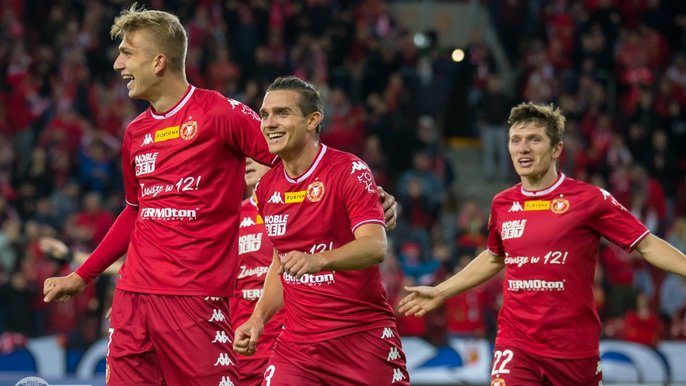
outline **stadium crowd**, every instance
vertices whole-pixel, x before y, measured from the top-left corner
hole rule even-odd
[[[415,31],[398,23],[387,0],[338,1],[334,0],[175,1],[151,0],[144,5],[177,13],[189,32],[188,76],[191,84],[217,90],[258,109],[266,86],[279,74],[295,74],[317,84],[326,102],[323,143],[361,156],[372,167],[377,183],[395,195],[401,205],[398,229],[389,234],[392,246],[382,266],[384,284],[393,305],[403,296],[403,284],[433,284],[465,266],[486,244],[487,211],[475,198],[458,195],[459,168],[452,164],[445,144],[451,135],[482,137],[485,181],[515,181],[505,150],[509,109],[521,100],[559,104],[568,118],[563,157],[559,166],[568,176],[606,188],[657,235],[686,251],[686,4],[678,0],[481,0],[495,27],[506,60],[500,62],[477,30],[471,35],[464,63],[452,62],[448,43],[429,30],[427,47],[416,46]],[[55,258],[41,249],[39,239],[46,236],[64,240],[72,251],[90,251],[101,241],[123,204],[119,154],[124,127],[147,105],[129,100],[122,79],[111,69],[118,45],[109,38],[108,25],[129,1],[0,1],[0,266],[0,351],[9,351],[27,337],[63,333],[71,346],[86,346],[100,337],[115,275],[105,276],[69,304],[43,303],[40,289],[45,278],[71,272],[70,260]],[[608,243],[600,249],[595,291],[606,336],[653,345],[664,339],[686,339],[686,280],[651,269],[640,259]],[[401,334],[420,336],[440,345],[448,335],[493,337],[501,284],[495,279],[478,289],[449,300],[443,309],[422,318],[398,316]],[[515,73],[514,82],[506,82],[503,62]]]

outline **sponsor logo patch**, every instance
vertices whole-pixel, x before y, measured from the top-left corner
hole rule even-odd
[[[165,129],[157,130],[155,133],[154,142],[161,142],[180,137],[179,136],[179,126],[172,126],[174,127],[163,128]]]
[[[287,192],[284,194],[285,200],[284,200],[286,204],[295,203],[300,203],[304,201],[306,195],[306,191],[298,191],[296,192]]]
[[[524,211],[538,211],[549,210],[551,205],[551,201],[541,200],[534,200],[532,201],[526,201],[524,207]]]

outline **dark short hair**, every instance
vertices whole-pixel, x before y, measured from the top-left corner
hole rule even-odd
[[[298,106],[301,110],[302,114],[306,116],[317,111],[324,116],[323,102],[321,96],[314,85],[295,76],[283,76],[277,78],[267,87],[266,92],[280,90],[289,90],[297,92],[300,96],[298,103]],[[321,133],[321,123],[316,130],[317,134]]]
[[[547,134],[551,141],[551,145],[554,146],[561,142],[565,129],[565,123],[566,119],[559,108],[551,104],[547,105],[543,104],[535,104],[531,102],[522,103],[512,108],[508,120],[510,127],[523,123],[534,123],[544,127]]]

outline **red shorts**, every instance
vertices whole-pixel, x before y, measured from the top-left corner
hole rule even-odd
[[[547,357],[531,354],[516,348],[501,346],[495,346],[491,376],[491,386],[505,386],[509,385],[526,386],[566,386],[570,385],[581,386],[601,386],[602,376],[601,362],[599,356],[577,359],[564,359]]]
[[[264,378],[265,369],[267,368],[269,360],[269,356],[261,357],[247,357],[238,355],[238,361],[240,372],[240,386],[257,386],[261,385]]]
[[[131,385],[178,385],[182,386],[230,384],[238,382],[238,369],[232,343],[234,332],[229,322],[228,302],[226,298],[191,296],[168,296],[138,293],[116,290],[113,299],[108,345],[106,382],[108,386]]]
[[[405,357],[397,330],[393,328],[377,328],[319,342],[297,343],[277,339],[269,364],[264,374],[263,386],[314,386],[324,385],[331,386],[366,385],[371,386],[394,385],[410,386]]]

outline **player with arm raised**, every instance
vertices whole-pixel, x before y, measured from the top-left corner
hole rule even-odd
[[[599,354],[600,322],[593,297],[592,286],[600,237],[604,237],[628,251],[635,249],[649,262],[657,267],[686,276],[686,256],[661,239],[655,236],[605,190],[570,178],[556,170],[556,161],[563,150],[564,116],[553,106],[525,103],[512,108],[509,118],[508,148],[516,171],[522,182],[496,195],[492,202],[489,224],[488,249],[477,256],[469,265],[452,277],[434,287],[409,287],[410,294],[401,301],[400,311],[408,315],[423,315],[441,305],[447,298],[477,286],[495,275],[504,268],[503,305],[498,317],[498,326],[491,378],[493,385],[579,385],[598,386],[602,379]]]

